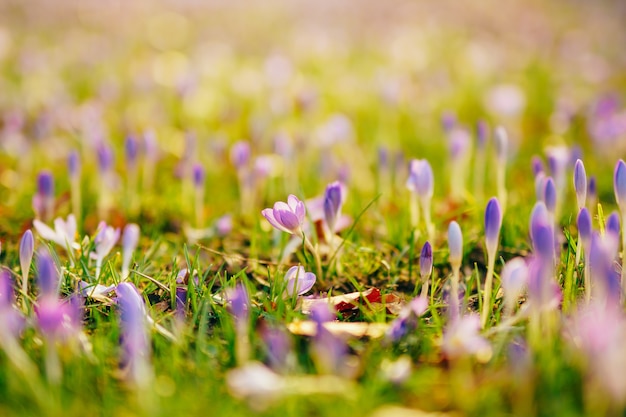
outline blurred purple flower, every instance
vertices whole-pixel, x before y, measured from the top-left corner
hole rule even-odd
[[[251,155],[250,144],[246,141],[238,141],[233,144],[230,151],[230,158],[232,163],[238,171],[249,164]]]
[[[0,272],[0,338],[4,339],[17,337],[24,327],[25,320],[21,313],[15,308],[15,297],[12,278],[9,271],[3,269]]]
[[[206,174],[204,167],[201,164],[197,163],[193,165],[192,170],[192,177],[193,183],[196,188],[203,188],[204,186]]]
[[[615,167],[614,176],[614,192],[616,201],[622,213],[626,213],[626,163],[620,159],[617,163]]]
[[[138,225],[130,223],[126,225],[123,231],[122,238],[122,250],[123,254],[122,269],[122,280],[126,279],[129,275],[130,265],[132,258],[133,253],[138,245],[140,234],[140,229]]]
[[[289,194],[287,203],[283,202],[276,202],[273,207],[262,210],[262,214],[268,221],[273,226],[277,229],[285,232],[299,236],[303,236],[303,231],[302,227],[305,219],[306,211],[304,203],[295,196]]]
[[[419,296],[421,297],[416,297],[403,307],[398,316],[389,326],[386,333],[387,339],[393,342],[398,341],[411,331],[415,329],[417,325],[417,320],[421,315],[425,313],[428,308],[428,298]]]
[[[121,341],[123,351],[122,360],[122,365],[127,371],[127,377],[129,382],[138,386],[145,386],[150,382],[152,375],[149,363],[151,352],[147,323],[147,315],[144,302],[136,287],[131,283],[125,282],[117,285],[116,291],[117,295],[117,302],[120,313]]]
[[[476,132],[478,148],[483,150],[485,146],[488,139],[489,133],[489,127],[486,121],[482,120],[481,120],[477,122],[476,127]]]
[[[113,151],[109,145],[106,142],[102,141],[97,145],[96,151],[97,155],[98,167],[99,171],[101,174],[109,172],[113,168],[114,158]]]
[[[215,231],[218,237],[222,237],[226,236],[232,232],[233,226],[233,219],[231,214],[225,214],[217,219],[214,224]]]
[[[251,307],[248,293],[245,287],[242,283],[238,283],[235,288],[229,288],[226,293],[226,298],[228,310],[233,316],[238,323],[247,323]]]
[[[452,267],[457,269],[461,266],[463,254],[463,239],[462,232],[459,225],[455,220],[449,223],[448,233],[449,259],[449,261]]]
[[[341,209],[343,202],[342,184],[337,181],[327,185],[324,196],[324,218],[332,234],[335,232],[335,226],[337,221],[341,214]]]
[[[434,190],[434,178],[432,169],[428,161],[424,159],[419,160],[417,159],[412,159],[409,164],[409,176],[406,183],[406,187],[412,192],[417,194],[422,199],[429,199],[432,197]]]
[[[37,217],[42,219],[45,221],[49,220],[53,215],[54,209],[54,180],[52,172],[45,170],[39,172],[37,179],[37,190],[32,200],[33,209]]]
[[[517,257],[507,262],[503,268],[501,274],[501,280],[504,293],[504,303],[505,311],[511,314],[514,310],[517,303],[528,283],[528,268],[524,259],[520,257]]]
[[[90,255],[91,259],[96,260],[96,271],[95,278],[98,279],[103,261],[113,248],[119,239],[120,235],[120,229],[107,226],[105,222],[101,222],[98,227],[98,232],[94,238],[95,250]]]
[[[584,165],[582,161],[578,159],[575,164],[574,171],[574,186],[576,194],[578,207],[580,209],[586,205],[587,189],[587,179]]]
[[[137,160],[139,151],[139,145],[137,140],[134,135],[127,135],[124,142],[124,148],[127,167],[131,168],[135,168]]]
[[[480,319],[477,315],[472,315],[464,316],[450,323],[444,331],[442,346],[442,350],[448,358],[455,359],[470,355],[474,355],[480,363],[489,361],[492,355],[492,350],[490,344],[484,337],[480,335],[481,324]]]
[[[68,157],[67,164],[68,162],[68,170],[70,178],[76,178],[79,176],[80,170],[80,156],[77,150],[73,149],[70,153]]]
[[[534,155],[531,160],[532,171],[535,178],[540,173],[544,173],[545,171],[542,159],[538,156]]]
[[[550,176],[544,182],[544,196],[543,200],[548,211],[551,215],[555,214],[557,203],[557,192],[554,181]]]
[[[29,273],[34,251],[34,240],[33,235],[31,230],[29,228],[23,235],[20,242],[19,253],[20,265],[22,273],[22,280],[23,278],[22,288],[25,296],[27,291],[27,287],[28,277]]]
[[[592,222],[590,214],[587,208],[583,207],[579,212],[577,219],[577,225],[579,237],[583,243],[583,248],[587,249],[591,241],[592,231]]]

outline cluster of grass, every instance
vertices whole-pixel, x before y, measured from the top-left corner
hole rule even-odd
[[[424,17],[419,3],[385,19],[375,4],[355,5],[339,26],[324,26],[325,10],[312,7],[310,16],[303,16],[277,1],[274,9],[207,6],[172,9],[137,6],[124,9],[68,4],[35,8],[8,2],[0,7],[0,160],[0,262],[11,275],[17,295],[10,308],[26,317],[14,347],[6,309],[0,309],[0,415],[244,415],[471,415],[620,415],[626,394],[618,374],[608,371],[581,340],[584,300],[584,262],[575,264],[578,208],[572,182],[572,155],[582,154],[588,173],[596,175],[599,207],[590,202],[594,228],[601,229],[615,204],[612,173],[626,130],[611,138],[590,138],[594,104],[608,89],[623,97],[626,79],[620,72],[619,42],[614,38],[616,17],[602,7],[580,10],[530,3],[501,9],[504,17],[522,16],[516,28],[535,32],[524,37],[505,29],[500,18],[477,6],[460,10],[445,2],[433,7],[434,24]],[[550,278],[562,289],[571,281],[560,305],[528,316],[505,313],[500,273],[509,259],[533,257],[529,221],[537,195],[530,157],[543,154],[548,144],[568,152],[555,229],[563,237]],[[83,293],[80,328],[67,340],[49,340],[38,318],[40,259],[50,254],[60,275],[59,299],[66,300],[80,293],[80,284],[114,286],[126,281],[134,284],[145,303],[149,349],[142,353],[150,367],[142,382],[130,378],[122,343],[125,339],[116,292]],[[478,121],[505,126],[510,136],[505,168],[507,199],[496,260],[495,284],[486,326],[456,332],[448,306],[451,271],[447,241],[448,223],[456,220],[463,230],[462,315],[466,317],[485,309],[482,290],[488,263],[485,255],[484,212],[488,198],[498,194],[496,146],[490,133],[481,165],[473,128]],[[421,288],[419,256],[430,232],[424,223],[412,228],[407,164],[413,157],[429,160],[435,174],[431,237],[434,264],[425,312],[408,312]],[[20,239],[36,218],[48,222],[74,212],[78,218],[77,250],[53,244],[37,234],[27,293],[21,293]],[[92,257],[101,220],[119,229],[134,222],[142,232],[128,278],[122,277],[122,241],[105,258],[99,275]],[[290,194],[307,201],[310,247],[271,227],[260,211]],[[347,188],[342,212],[351,218],[348,225],[329,241],[323,220],[312,222],[314,199],[334,180],[341,180]],[[440,126],[446,111],[456,114],[456,128],[469,132],[468,165],[460,172],[450,151],[450,131]],[[336,311],[336,334],[313,322],[309,306],[352,293],[354,305]],[[295,264],[317,274],[316,286],[305,296],[285,296],[285,272]],[[53,213],[44,213],[37,201],[37,176],[44,169],[54,177]],[[624,340],[623,331],[598,326],[598,345],[611,351]],[[78,152],[81,167],[78,182],[73,182],[66,163],[71,152]],[[577,24],[606,23],[583,43]],[[234,292],[241,289],[248,298],[243,316],[235,314]],[[239,165],[233,154],[236,143],[249,145],[251,157]],[[114,153],[112,168],[103,168],[98,155],[104,145]],[[536,307],[530,290],[517,298],[519,311]],[[59,357],[61,377],[50,376],[50,349]],[[356,34],[364,24],[372,29],[364,43]],[[612,319],[623,329],[622,303]],[[136,161],[129,154],[129,140],[139,147]],[[202,167],[204,179],[193,182],[194,167]],[[406,331],[394,338],[390,330],[400,323]],[[151,134],[156,138],[154,154],[149,152]],[[579,73],[570,68],[576,63],[587,66]],[[366,298],[373,287],[381,297]],[[462,195],[450,195],[459,182]],[[80,190],[79,211],[72,203]],[[584,53],[596,66],[579,59]],[[615,370],[625,368],[616,357]]]

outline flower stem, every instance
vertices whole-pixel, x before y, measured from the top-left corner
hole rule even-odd
[[[321,260],[319,255],[319,251],[317,249],[306,236],[302,235],[304,236],[304,242],[305,246],[313,255],[315,260],[316,266],[316,271],[318,279],[322,282],[324,282],[322,271]]]
[[[493,278],[495,263],[495,255],[491,253],[488,253],[488,266],[483,296],[483,301],[481,319],[481,324],[484,329],[486,326],[491,309],[491,296],[492,292]]]

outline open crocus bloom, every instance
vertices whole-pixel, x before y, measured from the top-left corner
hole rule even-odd
[[[75,239],[77,228],[76,220],[73,214],[69,214],[66,221],[61,218],[56,218],[54,221],[54,230],[41,221],[36,219],[33,221],[33,225],[41,237],[46,240],[51,241],[65,248],[79,249],[81,247],[75,241]]]
[[[283,202],[276,202],[273,207],[262,210],[262,215],[276,228],[280,230],[291,234],[302,235],[302,226],[305,219],[306,211],[304,203],[295,196],[293,195],[289,195],[287,203]]]
[[[292,266],[287,272],[284,278],[287,283],[285,291],[286,295],[293,296],[294,294],[301,295],[307,292],[312,288],[316,281],[316,275],[313,273],[305,271],[304,267],[300,266]]]

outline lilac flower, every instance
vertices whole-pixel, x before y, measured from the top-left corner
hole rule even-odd
[[[316,276],[311,272],[306,272],[303,266],[293,266],[285,273],[284,280],[286,283],[285,294],[290,297],[294,295],[302,295],[310,290],[316,282]]]
[[[530,230],[531,239],[533,247],[533,251],[537,254],[545,258],[553,259],[555,255],[554,236],[553,229],[550,220],[548,210],[543,202],[537,202],[533,208],[531,213]]]
[[[179,272],[176,279],[175,304],[176,304],[175,315],[179,322],[183,322],[186,315],[187,296],[188,290],[187,282],[186,282],[189,277],[189,272],[187,268],[182,268]]]
[[[232,232],[233,226],[233,219],[231,214],[225,214],[217,219],[214,224],[215,232],[217,236],[222,237],[226,236]]]
[[[293,195],[288,195],[288,203],[282,202],[276,202],[273,208],[267,208],[262,210],[262,214],[270,223],[273,226],[279,230],[302,237],[304,235],[302,227],[305,219],[306,210],[303,202]]]
[[[577,219],[577,225],[579,237],[583,242],[583,244],[588,241],[590,244],[592,232],[592,225],[591,216],[589,212],[585,206],[579,212]]]
[[[582,161],[578,159],[575,164],[574,171],[574,186],[576,194],[578,206],[579,210],[586,205],[587,189],[587,179],[584,165]]]
[[[81,247],[75,242],[77,227],[76,220],[73,214],[69,214],[66,221],[61,218],[54,219],[55,230],[52,229],[44,223],[36,219],[33,221],[33,225],[38,233],[43,239],[51,241],[67,249],[78,249]]]
[[[442,350],[449,359],[456,359],[473,354],[479,362],[485,362],[489,361],[492,355],[492,350],[488,341],[483,337],[479,333],[481,327],[480,318],[476,315],[468,315],[462,317],[458,320],[451,323],[445,330],[443,336]]]
[[[122,281],[128,278],[130,271],[130,265],[133,253],[138,245],[140,234],[140,227],[136,224],[127,224],[124,229],[122,237],[122,250],[123,254],[122,271]]]
[[[236,287],[228,290],[226,294],[226,299],[228,303],[228,309],[235,319],[236,322],[247,322],[250,311],[250,300],[246,289],[243,284],[239,283]]]
[[[432,248],[431,244],[427,241],[422,248],[420,256],[420,273],[422,280],[427,280],[430,276],[432,272],[433,264],[433,255]]]
[[[118,284],[116,289],[117,297],[117,302],[120,312],[121,342],[123,351],[122,362],[123,367],[126,369],[128,382],[139,387],[147,386],[150,382],[152,378],[152,372],[149,361],[151,353],[147,322],[147,315],[143,299],[136,288],[132,283],[125,282]]]
[[[528,268],[523,258],[517,257],[507,262],[503,268],[501,274],[502,287],[504,291],[504,305],[505,311],[511,314],[513,313],[518,300],[527,285],[528,279]]]
[[[415,298],[406,305],[400,312],[397,318],[392,322],[387,330],[386,335],[387,339],[393,342],[398,341],[411,331],[415,329],[417,325],[417,320],[421,315],[425,313],[428,308],[428,298],[419,296]]]
[[[342,184],[336,181],[327,186],[324,195],[324,214],[325,220],[332,234],[334,234],[336,223],[341,213],[341,208],[343,201]]]
[[[114,159],[113,151],[109,145],[105,141],[101,141],[97,146],[96,151],[97,155],[98,167],[99,171],[101,174],[109,172],[113,167]]]
[[[620,231],[620,217],[618,213],[614,211],[609,216],[606,220],[605,230],[607,234],[611,234],[616,241],[619,241]]]
[[[94,239],[95,251],[91,253],[90,258],[96,260],[96,272],[95,276],[96,280],[100,277],[99,276],[104,258],[108,255],[120,237],[120,229],[107,226],[105,222],[101,222],[98,228],[98,232]]]
[[[262,331],[261,334],[266,350],[267,360],[272,369],[280,371],[285,371],[289,366],[289,360],[292,348],[291,344],[291,340],[288,334],[280,328],[265,326]]]
[[[34,240],[33,235],[30,229],[24,233],[20,242],[19,254],[20,264],[22,275],[22,289],[24,300],[27,296],[28,286],[28,281],[29,273],[34,251]]]

